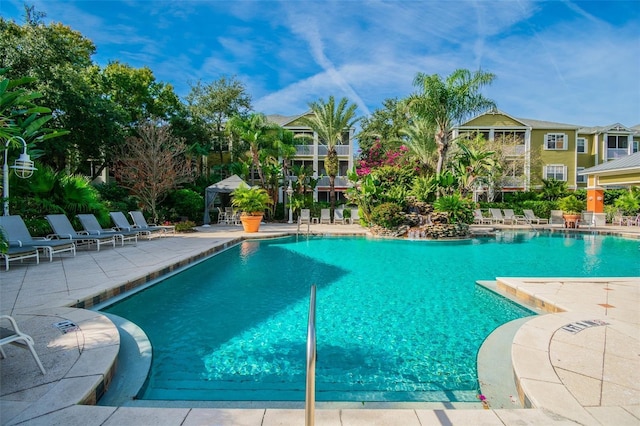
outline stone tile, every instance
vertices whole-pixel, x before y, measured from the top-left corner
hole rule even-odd
[[[640,424],[640,420],[627,411],[620,407],[587,407],[586,409],[590,414],[604,425],[629,426],[637,426]]]
[[[621,407],[638,419],[639,423],[640,421],[640,404],[638,405],[624,405]]]
[[[80,377],[88,375],[103,374],[107,374],[116,360],[119,350],[119,345],[112,345],[110,346],[97,348],[83,351],[78,360],[68,372],[65,377],[67,378],[76,377]]]
[[[113,413],[117,407],[104,407],[81,405],[72,405],[72,406],[59,410],[37,418],[31,419],[28,423],[29,426],[83,426],[102,425]]]
[[[344,409],[341,413],[342,426],[389,426],[393,425],[404,426],[420,426],[421,422],[418,417],[415,411],[411,410],[399,410],[383,409],[377,410],[361,409]],[[440,412],[446,412],[444,410]]]
[[[562,382],[573,396],[577,399],[580,404],[584,406],[599,406],[601,401],[600,402],[602,388],[602,384],[601,380],[596,379],[558,368],[556,371]]]
[[[607,381],[603,381],[602,406],[629,406],[640,405],[640,392],[636,389],[629,388],[618,384]]]
[[[249,426],[261,426],[265,411],[264,409],[191,409],[188,414],[182,426],[220,425]]]
[[[505,426],[546,426],[550,425],[557,426],[576,426],[576,422],[554,413],[543,409],[529,409],[507,410],[500,409],[495,411],[496,416],[500,419]]]
[[[597,379],[602,378],[603,364],[602,349],[601,351],[584,348],[580,348],[576,346],[560,342],[552,341],[550,348],[550,359],[552,364],[555,368],[559,368],[570,371]]]
[[[633,334],[633,330],[611,327],[607,327],[606,344],[606,353],[627,359],[631,363],[635,363],[640,366],[639,360],[640,350],[640,345],[639,334],[637,330]]]
[[[263,422],[261,426],[290,426],[305,425],[305,409],[267,409],[264,416]],[[314,412],[315,416],[314,417],[315,424],[319,426],[341,426],[340,411],[336,410],[322,409],[323,410],[316,409]]]
[[[603,378],[604,382],[612,382],[619,385],[633,389],[640,392],[640,363],[638,360],[632,361],[628,357],[622,358],[614,355],[608,352],[605,352],[604,357],[604,363]],[[640,354],[640,353],[636,353],[637,358]],[[637,368],[632,368],[633,365]]]
[[[513,370],[516,376],[519,380],[526,378],[558,384],[561,382],[549,361],[549,353],[519,345],[513,344],[511,349],[512,355]]]
[[[463,426],[469,425],[480,426],[503,426],[504,424],[499,418],[493,410],[477,409],[479,410],[415,410],[421,425],[450,425],[454,426],[458,425]],[[401,426],[404,423],[393,423]]]
[[[90,391],[102,380],[102,376],[90,376],[86,377],[59,380],[53,388],[39,399],[37,404],[33,404],[30,408],[16,417],[15,422],[21,422],[26,421],[76,404],[84,399]]]
[[[594,425],[599,424],[585,410],[571,394],[567,390],[564,385],[538,381],[529,379],[523,379],[520,382],[523,389],[531,401],[534,408],[543,408],[557,414],[576,421],[583,425]]]
[[[101,425],[106,426],[139,425],[168,426],[177,426],[182,424],[191,410],[187,408],[156,408],[138,407],[134,408],[130,407],[120,407]]]

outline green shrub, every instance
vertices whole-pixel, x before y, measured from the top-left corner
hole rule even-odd
[[[175,223],[175,228],[176,232],[192,232],[194,227],[196,226],[195,222],[187,220],[188,221],[184,221]]]
[[[371,216],[371,221],[373,224],[381,226],[387,229],[392,229],[397,227],[403,223],[405,218],[402,209],[399,205],[392,203],[383,203],[373,208]]]
[[[444,212],[448,212],[450,223],[473,223],[473,217],[474,203],[467,199],[463,198],[458,194],[454,194],[449,196],[443,196],[436,200],[433,206],[435,211]]]
[[[163,209],[167,209],[166,215],[169,220],[176,221],[186,217],[190,220],[196,220],[200,221],[204,214],[204,198],[201,194],[189,189],[179,189],[169,193],[167,197],[163,202],[161,206]]]

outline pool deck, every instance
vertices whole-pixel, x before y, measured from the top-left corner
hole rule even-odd
[[[0,360],[0,425],[153,425],[157,426],[220,425],[303,425],[305,418],[303,409],[261,408],[258,402],[253,408],[174,408],[127,406],[94,406],[96,401],[109,387],[116,368],[120,337],[115,325],[101,314],[81,307],[88,308],[175,268],[234,244],[245,236],[270,237],[294,233],[297,225],[267,224],[262,227],[259,234],[244,234],[239,227],[220,225],[198,228],[198,232],[154,239],[114,248],[102,248],[99,252],[80,249],[75,257],[65,254],[54,256],[53,263],[44,258],[40,264],[11,262],[10,271],[0,271],[0,313],[14,316],[22,331],[34,337],[36,350],[47,371],[43,376],[28,351],[9,345],[3,347],[8,358]],[[518,400],[527,408],[513,408],[489,404],[489,409],[453,409],[457,404],[406,405],[400,408],[317,405],[315,419],[316,425],[565,425],[640,425],[640,270],[637,278],[563,278],[536,279],[495,277],[494,290],[535,305],[550,314],[535,317],[519,326],[510,345],[514,380],[518,394],[508,396],[514,400],[513,407],[519,407]],[[367,235],[367,230],[357,225],[311,225],[311,232],[326,235]],[[606,226],[594,230],[640,239],[640,228]],[[62,321],[71,321],[76,327],[63,334]]]

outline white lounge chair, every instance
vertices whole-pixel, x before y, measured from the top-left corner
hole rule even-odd
[[[487,217],[484,217],[481,210],[479,209],[474,209],[474,224],[490,224],[492,223],[492,219]]]
[[[28,335],[20,331],[14,318],[7,315],[0,316],[0,321],[9,322],[12,328],[10,329],[4,327],[0,327],[0,352],[3,358],[6,358],[6,354],[2,348],[3,345],[9,344],[13,344],[17,346],[25,347],[29,349],[41,372],[42,372],[43,376],[46,372],[35,350],[33,339]]]
[[[28,229],[20,215],[11,215],[9,216],[0,216],[0,228],[3,228],[9,242],[10,246],[19,247],[34,247],[41,250],[48,256],[51,262],[54,254],[66,252],[71,252],[75,256],[76,252],[76,248],[74,243],[70,241],[65,241],[54,239],[49,239],[42,237],[32,237]]]
[[[10,245],[5,253],[0,253],[0,258],[4,259],[5,266],[5,270],[8,271],[9,269],[9,262],[17,260],[21,261],[27,259],[32,258],[36,258],[36,264],[39,264],[39,252],[37,248],[32,246],[12,246]]]
[[[360,223],[359,210],[358,208],[352,208],[350,212],[351,212],[350,223],[353,224],[357,222],[358,224]]]
[[[489,210],[491,214],[491,217],[492,223],[500,223],[504,224],[505,220],[501,210],[497,208],[490,208]]]
[[[334,224],[337,224],[339,221],[341,224],[345,224],[346,219],[344,217],[344,210],[341,208],[334,210]]]
[[[330,209],[321,209],[320,224],[325,224],[323,223],[330,224],[331,224]]]
[[[520,215],[516,215],[513,209],[503,209],[504,219],[505,224],[508,221],[512,224],[526,223],[525,218],[524,216]]]
[[[298,218],[300,224],[310,224],[311,220],[310,209],[301,209],[300,211],[300,215]]]
[[[549,224],[553,225],[556,224],[560,224],[564,226],[564,221],[563,214],[562,210],[552,210],[551,209],[550,214]]]
[[[545,218],[541,218],[536,216],[532,209],[523,209],[524,216],[527,223],[531,224],[535,222],[537,224],[548,224],[549,220]]]

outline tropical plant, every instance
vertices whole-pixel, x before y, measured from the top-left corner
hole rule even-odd
[[[640,209],[640,191],[633,192],[633,190],[629,190],[629,191],[617,198],[614,203],[614,206],[623,212],[624,215],[635,215]]]
[[[584,201],[580,200],[574,195],[572,194],[558,200],[558,207],[566,214],[574,215],[579,214],[586,208],[586,204]]]
[[[272,204],[272,201],[265,189],[256,187],[250,187],[246,185],[241,185],[231,193],[232,198],[231,204],[242,211],[242,215],[247,216],[259,216],[263,215],[265,210]]]
[[[400,130],[400,133],[405,136],[404,144],[408,149],[411,154],[417,161],[422,173],[429,173],[435,171],[437,163],[437,147],[433,130],[429,122],[424,119],[419,117],[414,120],[408,125]]]
[[[472,192],[478,182],[487,181],[496,163],[493,158],[494,152],[478,149],[470,148],[462,143],[458,143],[458,151],[455,156],[452,166],[454,174],[457,178],[459,191],[463,197]]]
[[[405,218],[401,207],[395,203],[383,203],[372,209],[370,220],[373,224],[381,226],[387,229],[393,229],[400,225],[404,222]]]
[[[435,211],[444,212],[448,213],[450,222],[453,223],[473,223],[473,210],[474,206],[471,201],[460,196],[457,192],[456,194],[441,197],[436,200],[433,206]]]
[[[458,69],[444,80],[437,74],[429,75],[419,72],[414,79],[414,85],[419,89],[419,93],[411,95],[407,101],[410,111],[418,117],[424,120],[426,125],[434,130],[434,136],[437,147],[438,159],[436,167],[436,174],[442,171],[451,140],[451,131],[453,127],[472,115],[495,107],[495,103],[481,94],[479,89],[489,84],[495,79],[495,75],[479,70],[473,73],[465,69]]]
[[[553,201],[560,199],[567,191],[567,183],[564,181],[557,180],[553,178],[547,179],[542,179],[543,185],[541,192],[542,198],[546,200]]]
[[[348,131],[358,120],[355,115],[357,107],[354,103],[350,105],[347,98],[342,98],[337,106],[334,97],[330,96],[327,102],[322,99],[316,102],[311,102],[309,106],[311,110],[311,116],[305,116],[300,118],[301,124],[308,126],[317,134],[320,142],[326,145],[327,149],[327,154],[324,161],[325,169],[329,178],[330,194],[330,201],[331,209],[334,210],[336,198],[335,191],[335,179],[339,170],[339,161],[336,146],[342,142],[344,133]]]

